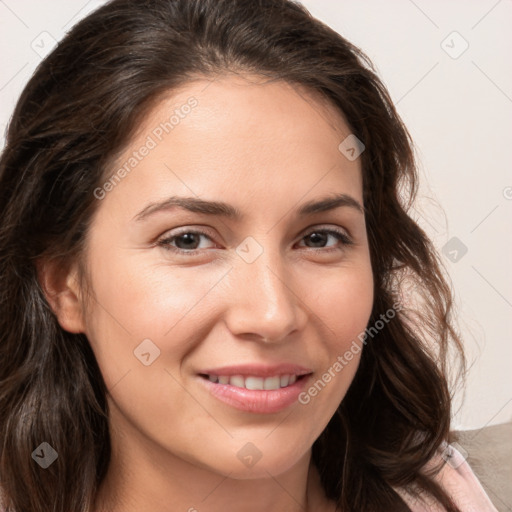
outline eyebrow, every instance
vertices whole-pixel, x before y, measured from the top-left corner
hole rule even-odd
[[[215,216],[220,216],[229,219],[239,221],[244,218],[244,214],[237,208],[225,202],[213,201],[206,200],[195,197],[188,197],[172,196],[162,201],[149,204],[134,217],[134,221],[141,221],[153,214],[157,212],[180,208],[191,212]],[[336,194],[317,200],[312,200],[301,205],[297,212],[298,217],[302,217],[328,211],[342,207],[348,207],[354,209],[364,215],[364,207],[353,197],[346,194]]]

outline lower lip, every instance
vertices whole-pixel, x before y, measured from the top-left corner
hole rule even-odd
[[[252,413],[267,414],[280,412],[290,406],[297,401],[299,396],[311,374],[304,376],[291,385],[286,387],[274,390],[250,390],[226,384],[214,383],[205,378],[197,376],[210,393],[212,395],[221,401],[239,410]]]

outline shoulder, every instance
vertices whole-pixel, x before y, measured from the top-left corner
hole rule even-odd
[[[425,469],[431,469],[443,463],[442,469],[433,477],[454,501],[462,512],[497,512],[482,486],[463,455],[452,445],[444,443],[435,457],[426,465]],[[431,497],[423,495],[417,497],[401,488],[395,490],[401,495],[413,512],[445,512],[444,508]]]

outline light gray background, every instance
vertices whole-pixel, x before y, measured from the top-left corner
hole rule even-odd
[[[512,357],[511,314],[512,310],[511,239],[512,177],[510,172],[512,157],[512,75],[510,65],[512,61],[512,0],[400,0],[383,2],[378,0],[303,0],[304,4],[311,12],[364,50],[374,62],[416,143],[422,181],[415,217],[435,242],[449,271],[456,294],[459,321],[471,367],[465,393],[460,390],[455,398],[454,428],[476,428],[512,420]],[[18,96],[37,65],[55,40],[59,40],[72,25],[104,2],[97,0],[53,0],[44,2],[32,0],[0,0],[0,130],[2,135]],[[462,256],[461,244],[468,249]]]

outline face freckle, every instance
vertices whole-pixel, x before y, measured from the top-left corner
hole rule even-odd
[[[283,472],[297,462],[309,450],[334,413],[354,377],[360,353],[337,373],[331,367],[366,328],[373,304],[373,282],[364,214],[360,159],[347,159],[338,147],[351,132],[342,115],[323,100],[285,82],[227,76],[214,81],[196,80],[162,100],[148,115],[113,171],[135,157],[137,164],[104,195],[92,223],[87,251],[89,276],[96,300],[88,309],[87,334],[110,392],[111,420],[116,430],[131,440],[131,456],[149,460],[173,456],[214,472],[248,478]],[[306,391],[331,368],[331,380],[306,403],[299,403],[295,389]],[[252,393],[211,392],[213,386],[224,387],[222,369]],[[240,460],[242,447],[261,458],[251,471]],[[256,392],[267,393],[265,403],[251,398]],[[233,374],[233,366],[241,366],[245,375]],[[310,210],[299,213],[307,202]]]

